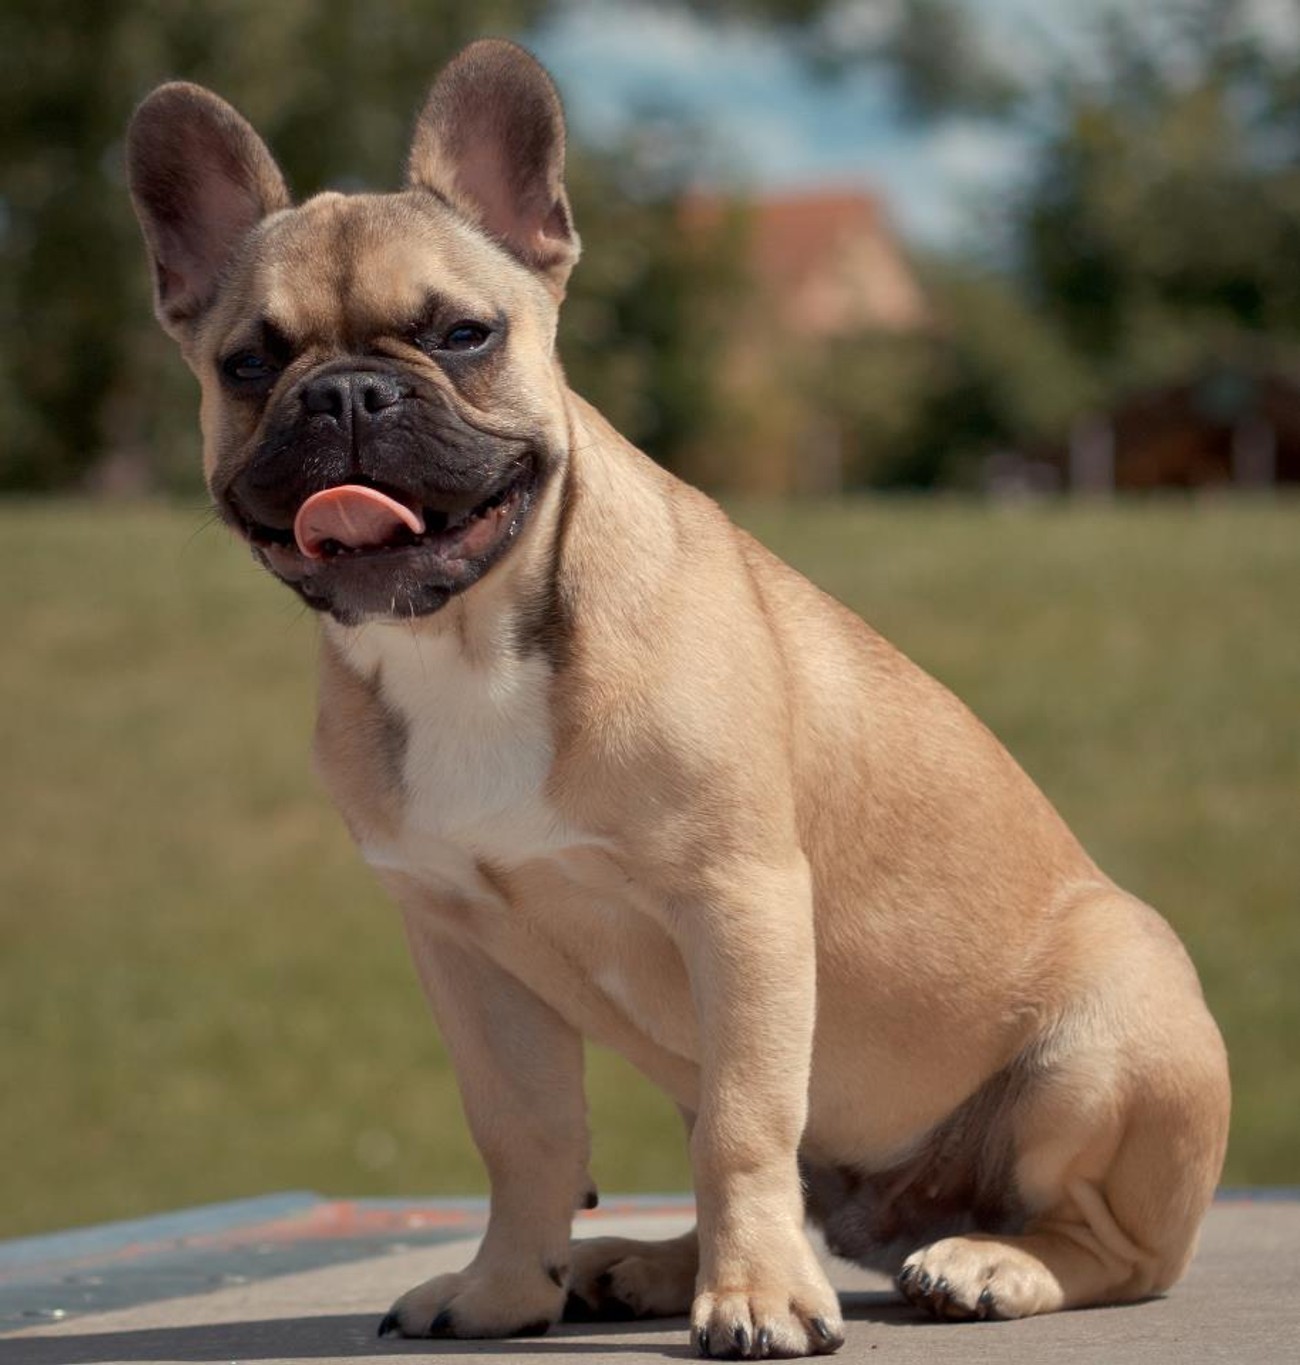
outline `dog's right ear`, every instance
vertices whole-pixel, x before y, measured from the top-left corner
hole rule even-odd
[[[266,146],[245,119],[226,102],[201,86],[173,81],[154,90],[137,109],[127,134],[127,170],[131,195],[153,265],[155,312],[165,330],[182,342],[213,299],[220,273],[248,232],[267,215],[292,203],[283,177]]]

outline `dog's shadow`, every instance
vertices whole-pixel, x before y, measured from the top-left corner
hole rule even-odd
[[[129,1362],[253,1362],[267,1360],[315,1360],[390,1357],[396,1361],[411,1356],[512,1355],[536,1357],[609,1355],[621,1351],[652,1352],[670,1360],[695,1358],[687,1343],[688,1327],[686,1319],[618,1323],[566,1324],[548,1337],[489,1341],[375,1339],[376,1319],[374,1314],[339,1314],[314,1317],[259,1320],[22,1338],[0,1338],[0,1365],[95,1365],[106,1360]],[[845,1318],[901,1325],[926,1321],[888,1292],[859,1292],[842,1295]]]
[[[481,1355],[488,1349],[494,1354],[527,1356],[609,1354],[623,1349],[662,1350],[665,1356],[689,1357],[686,1320],[666,1320],[662,1323],[566,1325],[554,1335],[493,1341],[409,1340],[390,1338],[377,1342],[375,1314],[344,1314],[312,1317],[245,1321],[0,1340],[0,1365],[97,1365],[106,1360],[129,1362],[252,1362],[268,1360],[317,1360],[389,1357],[396,1361],[411,1357]],[[663,1329],[663,1346],[645,1341],[646,1328],[653,1332]],[[610,1337],[635,1331],[637,1339],[624,1346]]]

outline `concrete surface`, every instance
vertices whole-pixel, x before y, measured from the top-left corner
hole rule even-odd
[[[431,1274],[460,1267],[472,1252],[482,1206],[463,1204],[332,1203],[298,1195],[302,1203],[264,1219],[257,1204],[241,1226],[180,1231],[171,1223],[153,1235],[134,1224],[125,1238],[111,1229],[0,1246],[0,1287],[8,1296],[8,1313],[0,1322],[0,1365],[114,1365],[118,1362],[375,1362],[472,1356],[486,1362],[618,1361],[622,1365],[690,1358],[685,1321],[563,1326],[542,1338],[501,1342],[424,1342],[375,1339],[378,1320],[398,1293]],[[1197,1260],[1182,1283],[1161,1301],[1007,1323],[946,1324],[919,1317],[900,1304],[883,1279],[834,1262],[831,1273],[843,1295],[849,1334],[838,1360],[848,1362],[963,1362],[967,1365],[1057,1361],[1256,1365],[1300,1361],[1300,1198],[1284,1194],[1225,1197],[1210,1211]],[[671,1236],[690,1224],[689,1208],[682,1200],[624,1202],[578,1219],[578,1235]],[[92,1306],[107,1293],[131,1304],[104,1312]],[[214,1254],[248,1271],[207,1271]],[[193,1293],[194,1275],[206,1276],[207,1292]]]

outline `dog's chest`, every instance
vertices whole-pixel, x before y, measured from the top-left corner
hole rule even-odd
[[[504,652],[486,667],[467,658],[454,634],[427,637],[384,626],[349,642],[349,663],[361,676],[379,678],[375,703],[384,707],[400,742],[401,813],[390,830],[361,840],[362,855],[377,870],[395,872],[432,892],[432,911],[447,899],[456,923],[577,1027],[598,1032],[598,1015],[577,1003],[596,992],[649,1039],[688,1056],[693,1038],[687,985],[676,952],[618,862],[613,844],[567,820],[548,797],[547,784],[555,757],[550,715],[550,670],[543,659]],[[513,873],[507,893],[498,873]]]
[[[591,840],[568,823],[546,795],[546,784],[554,758],[550,711],[550,671],[544,658],[502,650],[486,664],[471,660],[454,632],[430,636],[385,626],[359,631],[350,652],[353,665],[378,676],[381,699],[400,738],[401,815],[395,831],[362,847],[363,854],[374,866],[402,871],[433,887],[473,896],[484,893],[483,866],[510,868],[535,858],[558,856],[568,847],[587,845]]]

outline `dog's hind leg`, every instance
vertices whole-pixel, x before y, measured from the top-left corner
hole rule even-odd
[[[571,1247],[572,1277],[564,1318],[572,1321],[675,1317],[690,1314],[700,1256],[695,1228],[677,1237],[658,1241],[605,1237],[575,1240]]]
[[[685,1316],[690,1313],[699,1265],[699,1249],[696,1228],[687,1233],[664,1240],[642,1240],[614,1237],[575,1238],[571,1246],[571,1279],[564,1317],[568,1321],[623,1320]],[[694,1125],[694,1113],[679,1106],[688,1137]]]
[[[904,1297],[942,1317],[1014,1318],[1061,1309],[1136,1300],[1164,1291],[1181,1276],[1192,1256],[1199,1227],[1219,1176],[1226,1144],[1229,1101],[1226,1056],[1217,1030],[1205,1007],[1191,967],[1167,928],[1142,906],[1141,932],[1119,935],[1122,957],[1109,963],[1101,989],[1053,1030],[1054,1051],[1015,1115],[1015,1195],[1030,1214],[1022,1235],[973,1234],[937,1241],[907,1257],[897,1280]]]

